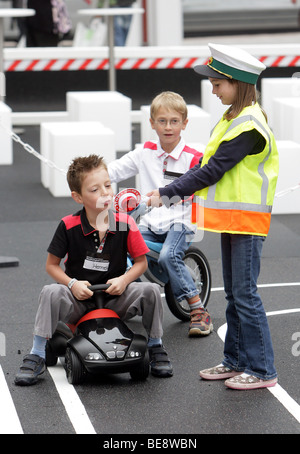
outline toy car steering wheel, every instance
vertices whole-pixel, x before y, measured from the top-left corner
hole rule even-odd
[[[89,286],[88,287],[89,289],[94,292],[96,291],[105,290],[109,288],[111,284],[97,284]]]
[[[103,292],[105,290],[110,287],[111,284],[95,284],[97,285],[92,285],[87,287],[92,291],[95,292],[94,297],[97,309],[103,309],[104,305],[104,301],[105,295]]]

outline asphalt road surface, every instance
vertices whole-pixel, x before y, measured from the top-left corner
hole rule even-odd
[[[299,385],[300,337],[300,215],[273,216],[270,233],[264,247],[260,280],[260,292],[268,314],[280,383],[273,388],[242,392],[226,389],[223,383],[204,381],[199,378],[199,370],[219,363],[222,359],[223,339],[225,327],[225,302],[222,284],[219,237],[215,234],[205,234],[200,246],[209,259],[213,280],[213,287],[208,307],[214,323],[214,331],[209,337],[190,339],[187,335],[188,324],[178,321],[165,307],[164,342],[173,363],[174,377],[166,379],[150,377],[142,384],[131,381],[129,374],[117,375],[91,379],[78,387],[67,384],[63,367],[59,365],[46,371],[36,386],[23,388],[14,386],[14,377],[24,356],[32,345],[32,331],[39,292],[43,285],[51,281],[44,271],[47,246],[61,217],[78,209],[70,198],[55,198],[40,184],[40,162],[15,143],[14,148],[14,165],[0,167],[0,256],[19,258],[19,266],[0,268],[1,289],[0,296],[0,433],[49,434],[72,434],[81,433],[102,434],[101,443],[113,443],[111,436],[120,436],[120,441],[141,436],[145,447],[153,437],[173,439],[177,436],[183,442],[188,439],[201,446],[200,438],[201,434],[300,434],[300,390]],[[39,132],[37,127],[27,127],[21,137],[39,150]],[[132,330],[141,331],[141,322],[137,319],[129,323]]]

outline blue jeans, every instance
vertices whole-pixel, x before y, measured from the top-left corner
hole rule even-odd
[[[114,21],[114,42],[115,46],[125,46],[127,37],[131,23],[132,17],[131,15],[128,15],[124,16],[115,16]]]
[[[264,237],[258,236],[222,233],[221,239],[224,287],[228,303],[226,311],[227,327],[224,350],[224,365],[232,369],[250,374],[262,379],[271,379],[277,376],[274,364],[274,356],[270,332],[267,319],[260,296],[257,291],[257,282],[260,270],[260,261]]]
[[[145,227],[141,226],[140,229],[143,239],[164,244],[160,253],[158,262],[162,269],[167,273],[175,299],[179,302],[187,298],[191,298],[198,295],[198,291],[190,274],[184,263],[183,258],[194,233],[181,224],[175,224],[170,227],[168,232],[155,233]]]

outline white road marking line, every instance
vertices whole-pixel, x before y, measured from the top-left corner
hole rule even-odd
[[[292,282],[290,283],[280,283],[266,284],[262,284],[258,285],[258,288],[265,288],[278,287],[295,286],[300,286],[300,282]],[[223,291],[224,289],[224,287],[216,287],[211,289],[212,292],[217,291]]]
[[[13,401],[1,366],[0,367],[0,434],[22,434],[24,433]]]
[[[277,384],[272,388],[268,388],[268,389],[279,401],[296,420],[300,423],[300,407],[298,403],[292,398],[289,395],[279,384]]]
[[[267,316],[279,315],[293,313],[300,312],[300,308],[297,308],[293,309],[287,309],[275,311],[267,312],[266,313]]]
[[[278,384],[271,388],[267,388],[296,420],[300,423],[300,406],[282,387]],[[284,310],[267,312],[266,314],[267,316],[280,315],[297,312],[300,312],[300,307],[295,309],[288,309]],[[225,323],[218,329],[217,333],[223,342],[225,341],[225,337],[227,328],[227,324]]]
[[[259,288],[263,288],[276,287],[295,286],[299,286],[300,284],[300,282],[293,282],[289,283],[280,283],[266,284],[262,284],[258,285]]]
[[[66,377],[65,371],[60,361],[57,365],[53,367],[48,367],[48,370],[53,380],[59,395],[63,403],[69,418],[75,430],[76,434],[97,434],[76,391],[73,385],[69,384]]]

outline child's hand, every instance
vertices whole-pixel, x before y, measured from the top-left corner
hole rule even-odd
[[[148,192],[147,197],[149,197],[149,199],[147,201],[147,206],[158,207],[162,206],[162,201],[160,197],[160,194],[158,189]]]
[[[90,298],[93,296],[93,292],[87,288],[91,285],[88,281],[76,281],[73,285],[71,289],[73,295],[76,299],[81,300],[85,300]]]
[[[121,295],[125,290],[127,286],[126,280],[124,276],[120,276],[115,278],[114,278],[107,281],[107,284],[111,284],[109,288],[105,292],[111,295]]]

